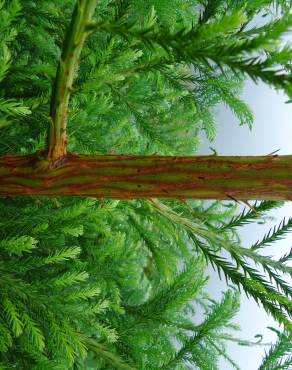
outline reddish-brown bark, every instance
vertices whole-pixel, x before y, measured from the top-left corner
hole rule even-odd
[[[292,200],[292,156],[238,157],[205,156],[189,157],[131,156],[92,156],[68,154],[62,157],[56,162],[49,162],[37,156],[6,156],[0,158],[0,195],[30,195],[104,197],[122,199],[145,198],[218,199],[237,199],[241,200],[256,199],[273,199]]]

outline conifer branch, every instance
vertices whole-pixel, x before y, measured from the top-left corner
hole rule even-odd
[[[263,306],[265,310],[273,316],[275,320],[284,325],[288,332],[292,333],[292,325],[288,316],[278,307],[278,303],[275,298],[281,300],[281,297],[285,299],[286,298],[276,293],[274,289],[269,288],[269,285],[254,271],[250,279],[244,274],[238,271],[238,267],[233,265],[232,263],[214,253],[209,246],[195,238],[191,233],[190,236],[198,250],[201,250],[207,261],[210,262],[213,268],[218,270],[219,276],[223,273],[227,281],[229,280],[240,288],[241,286],[246,294],[251,296],[258,303],[260,302]],[[290,309],[287,306],[287,311]],[[249,269],[250,273],[251,269]]]
[[[119,370],[137,370],[137,369],[125,363],[118,355],[113,353],[109,351],[102,345],[93,339],[89,338],[86,339],[86,344],[88,348],[100,358],[101,358],[108,364]]]
[[[219,354],[230,364],[233,368],[237,370],[241,370],[240,368],[234,360],[227,354],[225,349],[224,348],[222,349],[218,346],[214,340],[210,338],[208,338],[208,342],[210,343],[210,346],[214,347]]]
[[[275,319],[284,324],[287,329],[292,333],[292,324],[288,318],[291,311],[291,303],[288,298],[266,281],[264,276],[246,262],[244,258],[249,258],[266,270],[271,278],[274,278],[275,274],[272,270],[278,271],[282,271],[286,273],[290,273],[290,268],[268,257],[257,254],[251,250],[240,247],[226,238],[222,238],[211,230],[204,229],[203,225],[178,214],[162,203],[156,200],[152,200],[152,204],[157,211],[174,223],[184,227],[189,237],[193,242],[196,249],[202,252],[206,259],[212,266],[217,268],[219,275],[222,271],[225,276],[226,280],[230,280],[240,288],[241,286],[246,293],[252,296],[256,302],[261,302],[263,306]],[[227,250],[236,265],[235,265],[216,253],[223,249]],[[281,282],[280,277],[274,280],[278,286],[285,292],[287,291],[286,284]]]
[[[259,369],[260,370],[288,369],[290,369],[292,364],[292,339],[291,334],[287,333],[280,333],[274,329],[270,328],[272,330],[276,332],[278,336],[278,340],[275,344],[271,346],[270,350],[265,355]]]
[[[207,339],[209,335],[211,335],[213,331],[217,331],[226,325],[231,318],[235,315],[239,308],[239,295],[229,290],[224,294],[224,296],[220,303],[214,304],[210,312],[204,321],[200,326],[199,329],[194,336],[190,337],[183,345],[177,353],[174,358],[169,361],[169,363],[164,365],[161,369],[175,369],[183,360],[188,360],[196,364],[196,357],[192,353],[199,343]]]
[[[256,250],[264,247],[270,245],[276,241],[283,239],[287,233],[291,230],[292,226],[292,220],[290,217],[286,222],[285,217],[278,226],[275,226],[269,230],[269,232],[264,236],[262,240],[257,241],[256,243],[251,246],[251,249]]]
[[[153,369],[195,366],[204,369],[216,369],[219,356],[224,357],[236,366],[225,350],[224,341],[231,340],[245,345],[253,343],[228,336],[223,329],[238,329],[230,321],[239,304],[230,291],[221,304],[210,304],[211,298],[203,292],[205,259],[231,282],[251,296],[291,332],[291,288],[284,278],[292,272],[287,263],[291,258],[291,252],[276,261],[260,253],[259,248],[274,242],[291,229],[291,220],[271,232],[252,249],[242,249],[236,227],[253,221],[276,206],[277,202],[261,202],[234,218],[234,208],[215,202],[207,211],[203,202],[184,199],[292,199],[292,156],[238,157],[192,157],[198,145],[200,131],[204,128],[210,140],[216,136],[214,108],[223,101],[243,124],[252,125],[252,115],[247,105],[239,99],[244,74],[292,94],[290,72],[292,48],[289,44],[280,49],[282,35],[292,27],[291,0],[200,0],[144,1],[140,0],[100,1],[98,11],[94,13],[97,0],[70,0],[55,2],[44,0],[0,0],[0,152],[7,155],[0,157],[0,297],[0,368],[65,370],[78,368]],[[278,349],[264,364],[263,369],[291,368],[289,352],[277,345]],[[255,26],[249,21],[272,4],[286,13],[260,27]],[[50,134],[48,138],[48,153],[44,154],[51,86],[55,72],[64,30],[69,25],[52,93]],[[123,199],[160,197],[172,199],[156,204],[141,200],[130,202],[104,200],[105,197]],[[197,325],[195,319],[196,303],[206,312],[206,320]],[[70,106],[70,153],[66,153],[66,128]],[[52,201],[43,196],[66,196]],[[71,6],[76,3],[75,10],[70,24]],[[91,31],[96,31],[87,44],[86,38]],[[78,86],[76,90],[74,79],[78,68]],[[79,199],[75,197],[96,197],[102,199]],[[22,22],[15,22],[21,11]],[[14,197],[10,195],[25,195],[30,197]]]
[[[75,155],[68,153],[66,157],[62,158],[48,171],[47,162],[35,156],[10,156],[0,157],[0,195],[51,195],[105,197],[118,199],[151,198],[200,199],[228,199],[233,198],[242,200],[259,199],[292,200],[291,177],[292,165],[291,156],[267,157],[237,157],[205,156],[189,157],[167,156],[141,156],[111,155],[105,156],[83,155]]]
[[[256,202],[253,206],[253,207],[247,210],[244,208],[242,212],[238,215],[233,217],[232,218],[228,223],[220,227],[220,231],[229,230],[238,227],[254,222],[254,221],[259,219],[264,216],[265,213],[273,209],[275,209],[279,207],[283,204],[283,202],[271,201],[263,201],[259,203]]]
[[[134,38],[137,42],[145,45],[159,54],[164,56],[164,60],[167,64],[182,63],[191,63],[195,66],[201,63],[211,70],[215,69],[214,64],[223,71],[226,66],[235,72],[239,72],[249,77],[256,82],[260,80],[278,89],[283,89],[289,97],[292,93],[291,88],[291,76],[286,70],[292,55],[292,47],[288,44],[279,50],[275,48],[276,42],[280,37],[291,29],[292,17],[287,15],[283,16],[279,21],[269,23],[259,36],[255,33],[252,38],[239,30],[247,20],[246,13],[236,10],[213,22],[196,25],[191,28],[183,28],[174,33],[156,25],[155,11],[150,15],[148,23],[145,28],[138,28],[136,24],[129,22],[125,16],[115,22],[103,21],[89,26],[92,28],[119,35],[128,40]],[[230,35],[237,35],[236,41]],[[228,37],[219,39],[224,34]]]
[[[50,124],[48,140],[48,160],[54,161],[67,154],[67,147],[66,131],[68,116],[68,108],[69,100],[72,89],[73,82],[78,66],[80,55],[86,38],[90,32],[87,27],[91,20],[97,4],[97,0],[78,0],[73,13],[70,25],[67,31],[60,60],[59,63],[51,97],[50,118]]]

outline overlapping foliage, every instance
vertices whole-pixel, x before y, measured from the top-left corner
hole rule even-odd
[[[192,365],[201,369],[216,369],[221,355],[237,368],[226,352],[226,340],[237,340],[227,331],[235,327],[230,322],[238,310],[239,298],[234,289],[228,290],[219,303],[212,302],[203,292],[205,281],[205,259],[236,286],[240,287],[258,302],[284,326],[284,332],[279,334],[279,342],[267,353],[261,368],[289,368],[291,349],[291,288],[285,278],[291,276],[288,254],[278,261],[259,253],[260,249],[280,238],[291,228],[291,222],[283,223],[250,248],[241,246],[236,227],[261,218],[262,214],[280,205],[273,202],[263,202],[237,216],[232,208],[216,203],[207,208],[199,201],[131,201],[52,199],[26,199],[5,197],[0,202],[0,298],[0,369],[185,369]],[[280,37],[291,27],[290,1],[227,1],[114,1],[104,0],[99,2],[94,23],[87,26],[93,31],[83,51],[70,105],[69,126],[69,150],[86,153],[150,154],[194,154],[198,148],[200,131],[204,129],[211,140],[216,135],[214,109],[220,102],[228,105],[242,124],[252,125],[252,112],[238,97],[245,74],[291,93],[290,69],[291,49],[289,45],[278,50]],[[0,154],[29,153],[43,150],[46,142],[50,96],[66,28],[71,17],[74,1],[53,2],[48,0],[1,1],[0,20]],[[279,13],[260,27],[250,25],[255,16],[261,12],[270,10],[273,2]],[[205,319],[199,323],[197,316],[199,310],[205,311]],[[227,251],[231,258],[224,257],[220,251]]]

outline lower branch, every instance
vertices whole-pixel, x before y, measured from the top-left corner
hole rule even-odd
[[[15,195],[77,196],[84,197],[103,197],[120,199],[149,198],[206,199],[233,199],[242,200],[257,199],[292,200],[292,156],[238,157],[205,156],[189,157],[129,156],[94,156],[67,154],[52,165],[47,161],[42,161],[36,156],[0,157],[0,195],[4,196]]]

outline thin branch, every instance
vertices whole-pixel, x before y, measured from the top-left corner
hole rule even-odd
[[[47,156],[49,161],[54,161],[63,156],[66,155],[67,149],[66,129],[68,117],[68,107],[73,81],[78,65],[80,55],[86,38],[90,32],[87,27],[90,22],[97,4],[97,0],[78,0],[73,13],[70,25],[67,31],[60,60],[59,63],[52,93],[50,113],[50,126],[48,138],[48,152]]]

